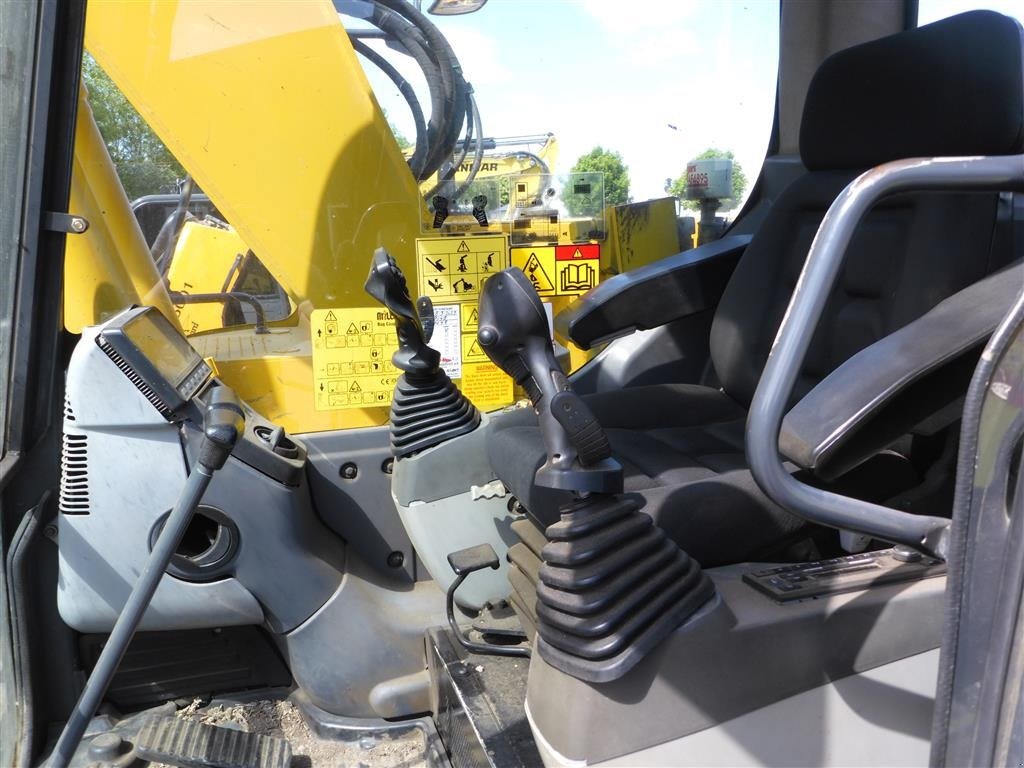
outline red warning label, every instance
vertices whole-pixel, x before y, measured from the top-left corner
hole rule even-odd
[[[556,261],[567,261],[587,259],[600,260],[600,244],[588,243],[586,244],[579,244],[559,245],[555,247]]]

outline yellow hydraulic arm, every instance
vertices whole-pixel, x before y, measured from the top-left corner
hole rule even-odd
[[[91,1],[86,24],[86,47],[298,305],[307,300],[315,307],[366,303],[362,290],[369,253],[383,244],[412,272],[414,241],[420,226],[420,197],[413,178],[357,60],[330,0],[301,0],[284,3],[252,2],[188,2],[173,0]]]

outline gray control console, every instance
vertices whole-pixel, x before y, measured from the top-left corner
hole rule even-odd
[[[152,307],[131,308],[99,326],[85,329],[70,362],[67,376],[60,502],[58,608],[64,621],[81,632],[109,632],[200,454],[202,411],[214,380],[209,367],[174,326]],[[344,544],[322,524],[312,508],[305,472],[306,448],[242,403],[246,427],[226,465],[213,478],[143,618],[141,630],[185,629],[265,623],[277,632],[288,632],[315,612],[332,596],[343,578]]]

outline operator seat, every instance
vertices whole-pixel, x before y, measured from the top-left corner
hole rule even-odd
[[[744,456],[744,425],[752,396],[813,238],[826,210],[839,193],[864,170],[891,160],[912,157],[1016,154],[1024,150],[1024,86],[1021,27],[1016,21],[993,12],[972,12],[847,49],[830,56],[816,72],[807,94],[800,132],[800,155],[808,171],[781,194],[741,258],[717,306],[710,334],[710,359],[721,388],[685,383],[631,387],[586,397],[625,469],[625,489],[640,496],[644,511],[703,566],[779,557],[784,548],[807,537],[804,521],[776,506],[755,485]],[[1018,258],[1004,235],[1006,199],[992,192],[907,193],[888,198],[866,216],[851,244],[842,275],[826,309],[796,387],[794,403],[848,358],[927,312],[939,302]],[[495,418],[488,456],[498,475],[542,528],[555,521],[568,494],[534,485],[534,473],[544,460],[544,448],[532,409],[520,409]],[[905,485],[905,463],[878,462],[887,468],[860,482],[863,498],[881,502]],[[847,476],[843,491],[856,496]]]

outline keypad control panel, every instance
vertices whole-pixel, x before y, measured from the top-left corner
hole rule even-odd
[[[901,547],[805,563],[782,565],[743,574],[744,582],[778,602],[787,602],[859,590],[876,585],[937,576],[946,573],[946,564]]]

